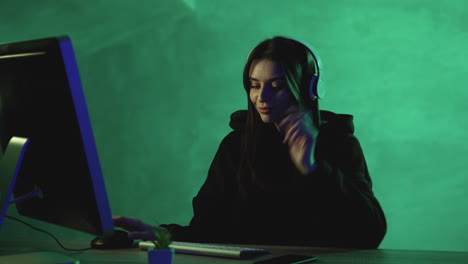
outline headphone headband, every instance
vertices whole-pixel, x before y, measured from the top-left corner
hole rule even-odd
[[[315,48],[314,48],[308,43],[304,41],[291,38],[285,38],[299,44],[306,48],[311,56],[313,61],[315,72],[313,76],[310,81],[309,88],[309,93],[312,100],[317,98],[322,99],[325,95],[325,91],[323,81],[323,68],[322,61],[318,53],[314,52]]]

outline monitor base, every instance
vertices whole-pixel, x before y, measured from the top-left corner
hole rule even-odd
[[[36,252],[24,253],[8,255],[0,256],[0,263],[19,264],[25,263],[32,264],[49,264],[53,263],[68,264],[80,264],[79,260],[59,253],[53,252],[41,251],[43,252]]]

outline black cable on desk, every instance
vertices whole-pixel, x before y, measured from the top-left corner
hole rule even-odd
[[[21,223],[26,225],[31,228],[37,231],[42,232],[49,235],[50,236],[58,243],[61,248],[67,251],[85,251],[93,248],[75,249],[71,249],[64,247],[56,237],[50,233],[46,231],[33,226],[30,224],[26,222],[15,217],[13,217],[6,215],[5,217],[10,219],[15,220]]]

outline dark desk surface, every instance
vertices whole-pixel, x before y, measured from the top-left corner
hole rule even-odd
[[[364,263],[368,264],[372,263],[379,264],[437,264],[441,263],[448,264],[456,263],[459,264],[468,264],[468,252],[432,251],[380,249],[376,250],[363,250],[299,247],[247,245],[249,247],[264,248],[268,249],[273,253],[248,260],[238,260],[201,256],[179,254],[175,254],[174,264],[207,264],[214,263],[218,264],[229,263],[253,263],[256,261],[266,259],[285,254],[301,254],[305,255],[318,256],[319,260],[315,263],[338,263],[355,264]],[[80,264],[119,263],[147,263],[147,251],[136,249],[112,250],[89,250],[82,252],[68,252],[60,249],[58,245],[51,238],[50,240],[22,241],[0,241],[0,263],[6,263],[5,260],[12,260],[11,256],[20,256],[15,254],[42,251],[55,252],[69,256],[79,260]],[[68,240],[62,242],[66,247],[75,248],[83,248],[88,247],[89,241],[77,240]],[[15,263],[25,263],[17,258]],[[14,264],[15,262],[9,261],[9,263]]]

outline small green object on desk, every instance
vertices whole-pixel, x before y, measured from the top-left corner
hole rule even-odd
[[[155,241],[152,241],[155,246],[154,249],[159,250],[166,250],[171,248],[169,247],[172,242],[172,236],[169,232],[159,228],[154,231],[154,232],[156,239]]]
[[[172,242],[172,237],[170,233],[160,229],[156,229],[154,233],[155,233],[156,240],[152,242],[155,246],[148,249],[148,264],[172,264],[173,262],[174,250],[169,247]]]

